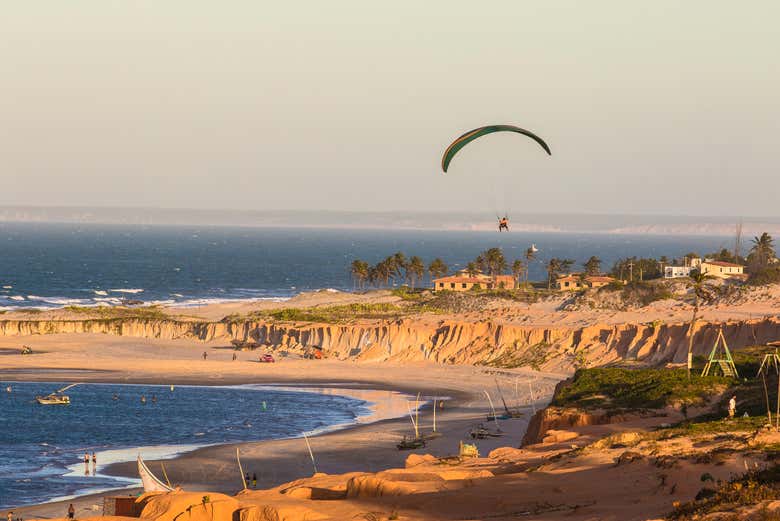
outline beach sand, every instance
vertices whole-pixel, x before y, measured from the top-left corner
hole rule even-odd
[[[240,352],[238,361],[232,361],[233,352],[221,342],[205,344],[187,340],[164,341],[88,334],[0,338],[0,348],[14,347],[32,340],[39,354],[29,356],[9,355],[0,358],[0,378],[4,381],[66,381],[214,385],[260,383],[315,386],[328,385],[351,388],[402,391],[411,395],[449,397],[437,414],[437,430],[443,435],[430,441],[427,447],[413,452],[443,456],[457,453],[460,440],[467,440],[470,427],[485,420],[490,409],[484,390],[488,391],[500,407],[496,384],[500,385],[510,406],[521,406],[526,413],[522,418],[499,422],[505,437],[480,441],[479,448],[485,454],[498,446],[519,446],[533,407],[542,406],[549,398],[556,383],[567,375],[543,373],[527,370],[501,370],[468,366],[445,366],[426,363],[400,364],[384,363],[378,364],[323,360],[282,359],[274,364],[257,363],[257,353]],[[167,461],[165,465],[171,481],[182,485],[184,489],[202,489],[233,494],[242,488],[235,458],[236,445],[240,448],[244,470],[258,474],[258,488],[265,488],[311,475],[313,470],[305,443],[301,438],[205,447]],[[331,474],[358,471],[376,471],[401,466],[411,451],[398,451],[395,445],[403,436],[413,433],[410,417],[403,415],[398,418],[353,427],[317,436],[310,440],[319,471]],[[62,517],[69,501],[15,509],[25,517]],[[74,501],[80,517],[100,514],[102,509],[94,510],[107,493],[83,497]],[[114,464],[101,472],[136,478],[135,462]],[[381,415],[404,414],[397,403],[387,402],[387,393],[375,393],[378,406],[394,410],[378,410]],[[420,427],[427,432],[433,428],[430,405],[421,411]],[[529,397],[529,383],[537,402],[532,406]],[[160,469],[155,461],[147,461],[152,469]],[[205,349],[209,359],[202,361],[201,354]]]

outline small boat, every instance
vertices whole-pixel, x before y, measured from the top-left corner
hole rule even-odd
[[[427,446],[424,438],[420,438],[418,437],[412,438],[405,436],[403,438],[397,445],[398,450],[413,450]]]
[[[138,473],[141,479],[144,490],[144,492],[170,492],[174,490],[170,485],[163,482],[151,472],[139,454],[137,458]]]
[[[483,424],[480,424],[470,430],[470,435],[472,439],[484,439],[494,437],[501,437],[505,434],[499,430],[492,431],[484,426]]]
[[[70,404],[70,399],[68,395],[64,394],[64,390],[65,391],[79,384],[80,383],[75,383],[62,388],[48,395],[42,396],[36,396],[36,400],[39,404],[46,405],[65,405]]]

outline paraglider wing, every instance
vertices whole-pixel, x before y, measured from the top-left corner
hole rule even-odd
[[[446,150],[442,158],[442,170],[446,173],[452,159],[464,146],[478,138],[485,135],[497,132],[515,132],[526,136],[536,141],[550,156],[551,152],[545,141],[532,132],[512,125],[491,125],[477,128],[466,133],[457,138]]]

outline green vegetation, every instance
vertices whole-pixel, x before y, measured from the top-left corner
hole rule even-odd
[[[75,306],[66,306],[63,310],[80,315],[86,315],[91,318],[104,319],[136,319],[157,320],[168,319],[172,317],[159,306],[150,306],[129,308],[120,306],[99,306],[95,307]]]
[[[776,464],[763,469],[750,471],[727,482],[717,484],[716,488],[705,487],[697,494],[697,498],[693,501],[675,505],[675,510],[668,515],[668,519],[683,521],[698,519],[705,514],[716,512],[732,512],[737,508],[756,504],[763,501],[775,500],[780,494],[780,465]],[[763,520],[779,520],[780,516],[766,512],[759,512],[750,519]],[[718,519],[739,519],[735,513],[732,517],[723,517]]]
[[[627,305],[644,306],[656,301],[674,298],[674,294],[670,290],[666,284],[655,282],[642,282],[638,281],[630,282],[624,284],[619,281],[612,281],[611,283],[598,289],[599,292],[609,292],[620,291],[622,299]]]
[[[500,356],[484,363],[485,366],[507,369],[521,367],[529,367],[535,370],[541,370],[542,366],[554,355],[551,344],[542,342],[521,350],[515,341],[514,349],[506,351]]]
[[[561,387],[553,399],[552,405],[564,407],[576,407],[584,409],[601,408],[608,409],[635,410],[659,408],[672,404],[702,404],[710,397],[725,390],[733,380],[715,376],[688,380],[685,369],[633,369],[612,367],[584,369],[577,370],[572,381]]]
[[[306,308],[285,308],[253,312],[248,315],[229,315],[223,318],[222,322],[238,322],[248,320],[273,320],[289,322],[297,322],[344,323],[356,319],[396,319],[408,314],[413,311],[417,312],[428,311],[424,305],[401,305],[385,303],[365,304],[356,303],[352,304]]]

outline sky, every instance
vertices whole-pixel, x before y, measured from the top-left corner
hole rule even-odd
[[[5,4],[0,22],[0,205],[392,211],[405,210],[566,213],[778,216],[780,119],[780,3],[768,1],[532,1],[253,1],[205,2],[193,0],[43,0]],[[515,124],[535,131],[551,145],[552,158],[522,136],[505,134],[484,137],[461,151],[445,176],[440,169],[441,154],[453,138],[475,127],[495,123]]]

